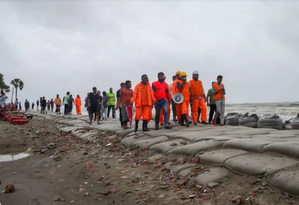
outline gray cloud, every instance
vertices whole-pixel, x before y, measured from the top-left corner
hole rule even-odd
[[[142,74],[147,73],[151,81],[156,80],[156,76],[159,71],[165,71],[169,83],[173,74],[178,70],[185,70],[189,75],[189,80],[193,70],[198,70],[207,90],[218,74],[224,75],[224,82],[226,86],[228,103],[298,101],[298,97],[293,94],[299,72],[298,45],[299,27],[296,22],[299,5],[296,1],[282,2],[269,1],[265,2],[248,1],[239,3],[235,1],[222,2],[170,1],[145,1],[141,2],[133,1],[91,1],[87,2],[79,1],[47,1],[5,2],[1,1],[0,6],[0,68],[7,82],[16,77],[21,78],[25,83],[24,89],[19,96],[22,101],[26,98],[32,101],[43,95],[49,98],[54,97],[56,93],[62,95],[67,91],[84,96],[94,86],[107,91],[109,87],[118,88],[120,82],[129,79],[135,84],[139,81]]]

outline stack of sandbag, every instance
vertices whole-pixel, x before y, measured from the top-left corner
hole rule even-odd
[[[299,129],[299,114],[297,114],[297,117],[292,120],[291,125],[292,129]]]
[[[224,124],[234,126],[239,126],[239,120],[241,116],[242,118],[242,114],[238,113],[234,113],[233,115],[228,115],[226,119],[226,123]]]
[[[258,128],[271,128],[275,129],[282,130],[282,126],[283,122],[282,123],[282,118],[275,114],[273,115],[270,114],[263,116],[259,118],[258,123]]]
[[[224,124],[226,124],[227,118],[231,116],[239,114],[236,112],[229,112],[231,113],[227,113],[224,117]]]
[[[259,120],[259,116],[256,114],[251,114],[250,116],[248,112],[246,113],[241,117],[240,117],[239,121],[239,125],[242,126],[250,127],[253,128],[257,128],[258,120]]]

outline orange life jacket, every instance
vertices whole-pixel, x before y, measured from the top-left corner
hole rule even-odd
[[[205,94],[202,82],[201,80],[197,80],[197,81],[193,79],[191,80],[190,81],[191,91],[193,95],[194,98],[203,97],[205,96]]]
[[[214,82],[213,85],[213,89],[218,93],[215,93],[213,97],[214,97],[214,100],[220,100],[222,97],[223,101],[225,99],[225,95],[223,91],[221,91],[218,90],[221,90],[222,86],[224,89],[224,84],[221,83],[221,88],[218,83]],[[218,92],[216,91],[220,91],[219,92]]]
[[[176,79],[177,80],[173,81],[172,88],[172,92],[173,96],[175,93],[179,93],[180,91],[181,90],[177,87],[177,83],[178,83],[182,84],[182,80]]]
[[[131,103],[134,103],[135,101],[135,106],[137,107],[141,107],[142,105],[142,98],[141,100],[142,94],[141,95],[142,90],[142,87],[145,86],[146,86],[147,92],[147,98],[148,106],[152,106],[153,104],[156,100],[154,96],[154,93],[149,83],[148,83],[145,85],[141,84],[143,83],[141,82],[137,84],[134,89],[133,96],[131,99]]]
[[[186,82],[183,86],[181,90],[180,89],[180,93],[184,96],[184,101],[189,101],[190,99],[190,86],[188,82]]]
[[[163,83],[159,82],[161,81],[156,81],[152,84],[155,88],[154,95],[157,101],[158,100],[163,99],[167,100],[167,96],[166,91],[168,89],[168,85],[163,81]],[[169,93],[169,90],[168,91]]]

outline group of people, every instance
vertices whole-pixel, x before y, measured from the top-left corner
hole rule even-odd
[[[148,127],[148,123],[152,118],[152,109],[155,108],[155,129],[158,130],[159,126],[163,126],[167,129],[171,129],[170,116],[171,109],[170,108],[172,105],[173,121],[178,121],[180,125],[189,127],[190,123],[197,125],[200,117],[202,124],[224,125],[225,99],[226,93],[223,82],[222,84],[223,76],[219,75],[216,82],[212,82],[212,86],[206,95],[202,82],[199,78],[199,72],[195,70],[192,74],[192,79],[188,82],[186,72],[177,71],[175,75],[172,78],[173,82],[169,86],[165,81],[166,77],[163,72],[159,72],[157,81],[150,84],[147,75],[141,75],[141,82],[136,85],[133,92],[131,88],[131,81],[127,80],[125,83],[121,83],[121,87],[117,92],[117,104],[116,108],[119,109],[119,113],[121,125],[124,129],[128,129],[128,123],[132,120],[133,112],[133,105],[135,102],[135,133],[138,129],[139,121],[142,120],[142,131],[149,131]],[[209,121],[207,118],[207,106],[210,106]],[[190,105],[192,121],[189,121],[189,107]]]

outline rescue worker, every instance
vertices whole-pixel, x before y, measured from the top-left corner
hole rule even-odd
[[[76,98],[75,97],[75,101],[76,111],[77,115],[81,115],[81,105],[82,105],[80,96],[78,94]]]
[[[152,84],[152,88],[154,92],[154,95],[157,101],[157,103],[155,107],[156,112],[155,115],[155,129],[158,130],[159,128],[159,122],[161,110],[162,110],[164,118],[165,125],[165,129],[170,129],[173,127],[169,124],[169,120],[168,113],[170,112],[170,108],[168,109],[171,98],[169,89],[168,85],[165,81],[165,76],[163,72],[159,72],[161,73],[158,73],[158,81],[153,82]]]
[[[174,101],[172,99],[171,102],[173,117],[173,121],[177,122],[175,121],[177,121],[176,115],[177,117],[176,112],[176,105]],[[171,85],[168,86],[172,89],[170,89],[171,93],[170,91],[171,96],[174,94],[173,91],[172,87],[174,83],[174,82],[177,78],[177,77],[175,74],[172,78],[173,81]],[[170,117],[170,114],[169,115]]]
[[[213,119],[212,122],[213,125],[216,125],[216,121],[219,116],[220,116],[220,125],[223,126],[224,126],[224,122],[225,104],[225,96],[226,92],[223,82],[222,84],[223,76],[219,75],[217,78],[217,82],[214,82],[212,88],[212,93],[214,94],[214,98],[216,106],[216,114],[215,114]]]
[[[188,116],[189,110],[190,94],[192,99],[192,96],[190,92],[190,86],[188,82],[187,81],[187,75],[185,72],[181,72],[180,76],[182,80],[181,79],[181,83],[179,82],[178,81],[176,87],[178,88],[180,93],[182,94],[184,98],[183,102],[179,104],[181,108],[180,112],[181,116],[181,125],[183,126],[187,125],[185,126],[189,127],[189,121]],[[185,122],[186,124],[183,123]]]
[[[170,105],[173,101],[172,100],[172,96],[170,86],[168,86],[168,90],[171,92],[168,92],[167,101],[167,109],[168,119],[168,123],[171,124],[170,121],[170,116],[171,112]],[[160,114],[159,121],[161,126],[165,125],[164,124],[163,114],[163,110],[161,108],[162,112],[160,112]],[[173,108],[174,107],[173,111],[174,109],[175,111],[175,103],[174,104]],[[164,82],[166,78],[166,77],[165,75],[164,78]],[[176,121],[175,117],[173,120],[174,121]]]
[[[131,98],[131,103],[135,103],[136,110],[135,119],[135,127],[134,131],[137,133],[139,120],[142,118],[143,122],[143,131],[149,131],[148,126],[148,122],[152,119],[151,116],[152,116],[151,111],[153,106],[156,102],[156,100],[154,96],[154,93],[149,83],[149,81],[148,76],[144,74],[144,75],[140,76],[142,81],[135,86],[132,99]]]
[[[192,78],[194,79],[190,80],[191,94],[194,97],[191,99],[192,103],[192,117],[194,125],[197,125],[198,121],[198,114],[199,108],[201,113],[201,118],[202,124],[209,124],[205,121],[207,121],[207,112],[206,99],[205,92],[204,90],[202,81],[198,79],[199,75],[198,71],[193,71]]]
[[[181,71],[177,71],[176,74],[176,80],[173,81],[172,88],[172,93],[173,95],[180,92],[179,88],[177,86],[178,82],[180,84],[182,84],[181,75]],[[176,102],[175,106],[177,119],[181,124],[181,105],[183,104],[178,104]]]

